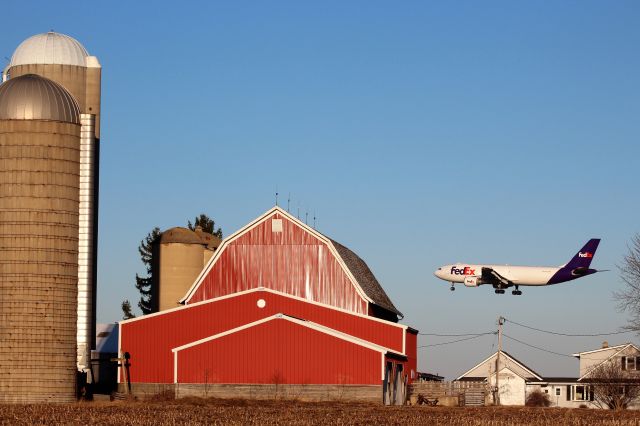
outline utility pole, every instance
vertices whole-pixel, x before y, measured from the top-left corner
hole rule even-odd
[[[495,383],[496,385],[494,401],[495,405],[500,405],[500,396],[499,391],[500,393],[499,382],[499,373],[500,357],[502,350],[502,327],[506,319],[499,315],[498,320],[498,350],[496,358],[496,363],[495,370],[496,378]]]

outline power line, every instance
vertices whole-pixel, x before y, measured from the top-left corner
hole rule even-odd
[[[445,342],[420,346],[418,346],[418,348],[422,348],[439,346],[451,344],[469,340],[476,339],[476,338],[484,336],[488,334],[496,334],[496,332],[491,332],[493,333],[485,333],[474,335],[474,336],[461,339]]]
[[[559,356],[567,357],[569,358],[573,358],[573,356],[556,352],[547,349],[532,345],[517,339],[509,336],[503,333],[503,336],[511,340],[512,340],[529,347],[535,349],[552,354]]]
[[[537,328],[523,324],[517,322],[509,319],[506,320],[519,326],[536,331],[555,335],[569,337],[593,337],[615,335],[622,334],[632,332],[633,330],[620,331],[607,333],[583,334],[572,334],[556,332]]]
[[[457,337],[472,336],[476,336],[492,334],[497,334],[494,330],[489,332],[476,333],[456,334],[448,334],[426,333],[419,333],[419,335],[431,336],[442,337]]]

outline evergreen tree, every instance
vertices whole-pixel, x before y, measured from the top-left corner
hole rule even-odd
[[[131,306],[129,300],[124,300],[122,303],[121,307],[123,312],[123,320],[131,319],[137,317],[133,314]]]
[[[220,226],[216,231],[215,226],[215,221],[203,213],[196,217],[194,223],[188,220],[188,228],[193,231],[195,231],[196,227],[199,226],[201,227],[203,231],[211,234],[221,239],[222,239],[223,235]]]
[[[136,283],[135,285],[141,295],[140,301],[137,303],[144,315],[153,312],[154,305],[153,296],[153,269],[152,265],[153,261],[153,245],[157,240],[161,234],[160,229],[156,226],[141,242],[138,249],[141,259],[145,266],[147,271],[147,277],[142,277],[136,274]]]

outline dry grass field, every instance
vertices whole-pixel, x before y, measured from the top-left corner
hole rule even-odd
[[[92,402],[62,405],[0,405],[0,425],[30,425],[34,424],[61,425],[161,425],[186,424],[190,425],[209,424],[254,425],[434,425],[554,425],[640,425],[640,413],[633,411],[618,412],[580,409],[482,407],[478,408],[456,408],[413,406],[397,407],[386,407],[374,404],[335,402],[312,403],[308,402],[242,400],[187,399],[174,401],[142,402]]]

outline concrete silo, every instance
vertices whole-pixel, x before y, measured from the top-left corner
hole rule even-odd
[[[77,365],[78,370],[89,372],[91,350],[95,347],[97,255],[99,151],[100,133],[101,67],[97,57],[89,55],[86,49],[75,39],[66,35],[54,32],[49,32],[32,36],[21,43],[15,51],[8,66],[3,73],[3,81],[28,74],[36,74],[57,82],[73,95],[79,106],[81,124],[79,208],[78,269]]]
[[[29,73],[0,84],[0,403],[68,402],[76,399],[76,351],[79,209],[81,121],[79,107],[73,96],[60,85],[51,80]]]
[[[181,227],[171,228],[163,232],[154,246],[154,276],[157,281],[154,286],[156,293],[153,298],[157,305],[154,310],[164,311],[179,306],[179,300],[184,296],[210,259],[221,242],[219,238],[209,233],[205,232],[198,226],[195,231]]]

